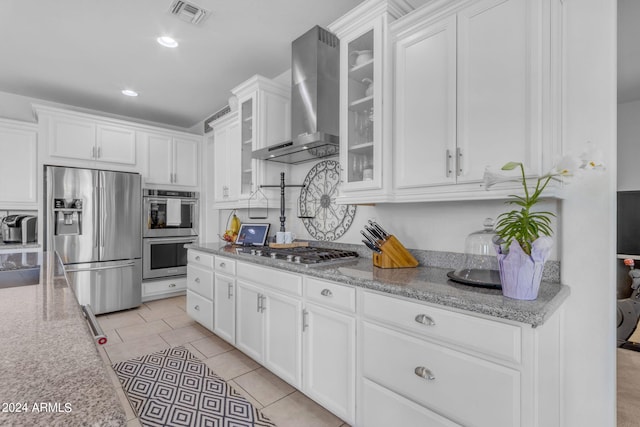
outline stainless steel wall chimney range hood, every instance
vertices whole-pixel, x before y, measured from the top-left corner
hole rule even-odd
[[[339,69],[339,40],[335,35],[320,27],[316,26],[292,42],[292,61],[291,78],[292,82],[291,106],[292,140],[251,152],[254,158],[292,164],[300,163],[324,157],[333,156],[339,153]]]

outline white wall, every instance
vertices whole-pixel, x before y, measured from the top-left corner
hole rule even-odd
[[[617,169],[617,189],[623,191],[636,190],[640,190],[640,100],[638,101],[618,104],[618,151],[617,160],[618,164]]]
[[[616,136],[616,2],[609,0],[564,0],[563,146],[566,151],[578,151],[585,140],[597,143],[604,151],[608,173],[573,188],[561,205],[560,239],[564,242],[560,253],[562,281],[571,287],[571,294],[564,305],[563,370],[564,391],[562,405],[564,427],[615,427],[616,408],[615,367],[615,246]]]

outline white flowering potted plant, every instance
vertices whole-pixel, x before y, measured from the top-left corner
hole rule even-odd
[[[538,178],[535,182],[535,186],[527,182],[525,168],[521,162],[509,162],[501,168],[505,171],[520,169],[520,176],[506,176],[493,173],[487,169],[484,176],[485,188],[487,189],[500,182],[517,181],[522,184],[523,195],[510,195],[506,203],[517,207],[498,216],[495,231],[497,235],[494,241],[497,254],[503,295],[511,298],[523,300],[536,300],[545,263],[549,256],[553,245],[552,212],[535,210],[535,205],[539,202],[550,182],[581,174],[586,169],[604,169],[599,151],[590,146],[579,157],[567,156],[563,157],[550,172]]]

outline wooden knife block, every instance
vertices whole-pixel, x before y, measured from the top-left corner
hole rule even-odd
[[[379,248],[382,250],[382,253],[373,253],[373,265],[380,268],[408,268],[417,267],[419,263],[418,262],[399,241],[395,236],[391,235],[384,241],[378,241]]]

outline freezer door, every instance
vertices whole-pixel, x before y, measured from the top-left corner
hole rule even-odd
[[[139,174],[100,171],[100,200],[99,204],[100,208],[99,214],[100,218],[100,261],[123,260],[128,259],[141,258],[142,248],[141,208],[142,201],[141,196],[141,179]]]
[[[46,251],[57,251],[64,264],[73,263],[93,262],[98,260],[99,252],[98,232],[96,222],[98,182],[98,176],[95,170],[48,166],[45,173],[46,185],[46,219],[45,223]]]
[[[80,305],[90,304],[95,314],[107,313],[140,306],[141,302],[142,260],[137,260],[69,265],[65,266],[67,277]]]

